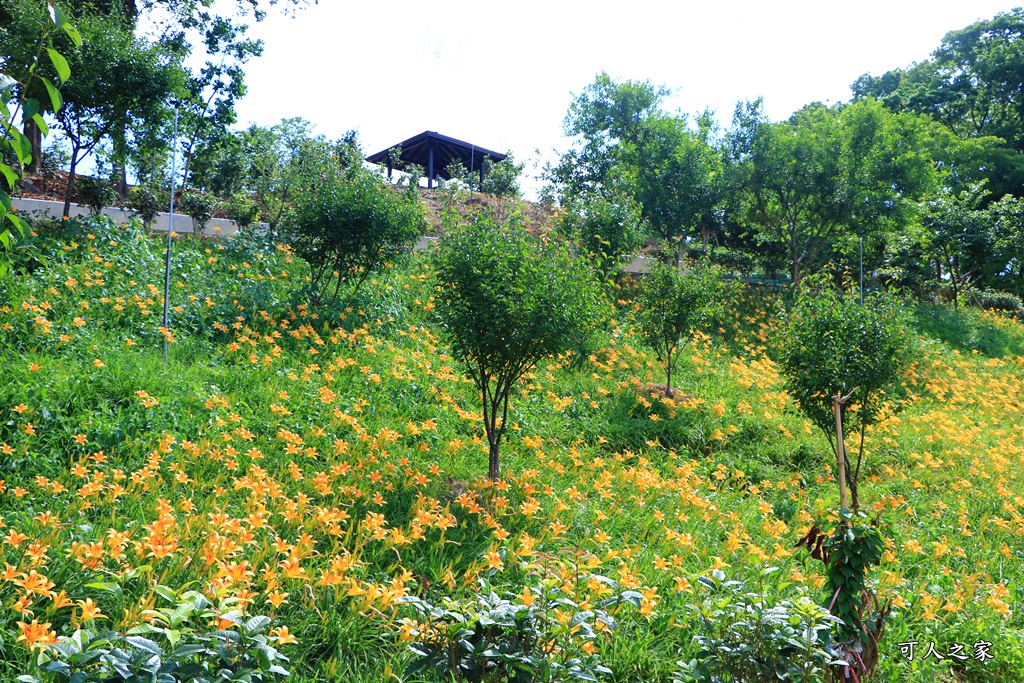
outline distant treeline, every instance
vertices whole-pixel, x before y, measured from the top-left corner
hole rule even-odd
[[[667,112],[662,105],[669,91],[648,81],[615,81],[603,72],[572,101],[563,128],[576,142],[556,163],[546,168],[546,199],[555,200],[576,216],[606,216],[592,221],[611,250],[623,221],[606,220],[609,215],[628,218],[636,206],[640,233],[659,238],[677,255],[706,255],[739,274],[798,280],[828,264],[858,270],[862,243],[865,274],[876,286],[899,285],[923,296],[958,297],[987,290],[1019,296],[1024,294],[1024,51],[1024,11],[1017,9],[947,35],[929,60],[876,77],[866,74],[852,85],[852,100],[830,106],[812,102],[781,122],[768,121],[760,100],[738,103],[730,128],[720,128],[709,110],[693,118]]]

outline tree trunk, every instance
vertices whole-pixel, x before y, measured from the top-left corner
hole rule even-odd
[[[71,202],[74,192],[74,184],[76,176],[76,170],[78,159],[77,154],[78,150],[73,150],[70,164],[63,211],[63,218],[68,218],[69,216]]]
[[[31,118],[24,122],[23,132],[30,142],[32,159],[29,165],[25,170],[29,176],[37,176],[41,173],[42,139],[42,135],[41,130],[35,122]]]
[[[499,442],[495,442],[490,444],[489,449],[489,461],[488,476],[491,481],[498,481],[500,476],[499,463]]]
[[[672,366],[671,351],[667,354],[666,371],[666,396],[671,397],[673,393],[671,382]]]
[[[117,179],[115,188],[119,196],[122,200],[127,199],[129,192],[127,180],[126,165],[124,162],[115,162],[114,169],[114,173]]]

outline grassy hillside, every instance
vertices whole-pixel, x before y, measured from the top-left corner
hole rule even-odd
[[[538,575],[585,607],[621,589],[635,589],[643,599],[613,608],[619,628],[599,632],[595,648],[616,681],[665,681],[695,653],[692,606],[704,598],[699,579],[715,569],[773,595],[795,596],[804,590],[822,603],[823,566],[794,545],[814,520],[834,519],[837,495],[829,443],[795,410],[772,359],[780,339],[777,299],[748,291],[716,337],[688,348],[676,401],[647,390],[661,372],[632,331],[628,293],[623,291],[601,341],[536,369],[514,398],[500,484],[489,483],[475,392],[448,355],[431,318],[430,262],[421,254],[373,280],[358,299],[315,311],[304,303],[306,267],[283,248],[248,242],[176,241],[172,279],[173,330],[161,331],[163,245],[130,227],[85,221],[43,230],[37,236],[46,256],[32,274],[6,282],[0,315],[0,459],[3,574],[0,578],[0,679],[28,672],[32,643],[85,626],[126,630],[144,621],[144,610],[168,605],[157,586],[203,591],[251,614],[271,614],[280,651],[290,657],[294,680],[380,681],[403,674],[413,613],[400,596],[469,595],[483,578],[498,591],[519,595]],[[868,433],[862,501],[882,517],[888,548],[874,576],[895,607],[882,649],[880,681],[1019,681],[1024,672],[1024,327],[992,314],[924,307],[917,312],[918,359],[905,375],[903,407]],[[931,640],[944,656],[952,643],[992,642],[990,661],[921,658]],[[900,654],[899,642],[922,642],[912,663]],[[103,616],[83,624],[95,604]]]

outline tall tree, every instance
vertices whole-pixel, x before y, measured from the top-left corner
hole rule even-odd
[[[120,15],[87,14],[78,18],[77,25],[83,37],[83,47],[68,53],[68,61],[75,76],[63,89],[64,106],[56,116],[57,126],[64,134],[70,145],[69,177],[65,197],[64,215],[68,216],[78,166],[103,140],[140,122],[153,119],[163,107],[163,100],[172,87],[178,69],[157,46],[146,43],[135,36],[131,28]]]
[[[877,77],[865,73],[851,87],[856,98],[875,97],[894,111],[910,111],[931,116],[962,138],[995,137],[1005,141],[1008,150],[996,150],[986,162],[986,175],[992,201],[1009,192],[1018,195],[1024,180],[1024,97],[1024,9],[1017,8],[958,30],[947,33],[931,58],[903,69],[895,69]]]
[[[742,193],[744,220],[760,244],[785,245],[792,280],[797,283],[807,271],[816,269],[842,238],[899,230],[913,219],[915,202],[934,186],[935,169],[921,139],[922,125],[911,115],[893,115],[871,99],[829,108],[817,103],[806,106],[785,122],[771,123],[764,119],[758,104],[738,107],[730,140],[730,164],[738,178],[735,187]]]
[[[699,231],[699,226],[710,224],[720,196],[718,181],[721,167],[719,155],[709,141],[709,115],[699,119],[698,131],[691,129],[685,116],[666,112],[661,105],[670,90],[647,81],[617,82],[603,72],[572,101],[564,123],[565,134],[576,138],[576,143],[546,175],[564,202],[596,193],[608,199],[624,190],[641,205],[643,216],[658,237],[676,245]]]

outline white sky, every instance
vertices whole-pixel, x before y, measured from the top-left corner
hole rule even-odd
[[[811,101],[837,102],[850,98],[849,84],[866,71],[875,75],[927,58],[946,32],[1011,9],[1017,2],[1005,0],[867,0],[839,2],[826,0],[767,0],[583,2],[522,0],[495,2],[376,0],[369,2],[319,1],[289,18],[273,13],[251,33],[267,42],[264,55],[246,65],[247,96],[238,104],[239,124],[271,125],[284,117],[301,116],[317,124],[316,132],[335,137],[356,128],[367,154],[379,151],[427,129],[498,151],[512,150],[519,160],[551,159],[570,144],[562,135],[562,123],[570,100],[603,69],[616,79],[647,79],[674,89],[667,108],[692,113],[710,106],[726,126],[737,101],[764,96],[767,114],[777,121]],[[528,196],[538,185],[527,182]]]

